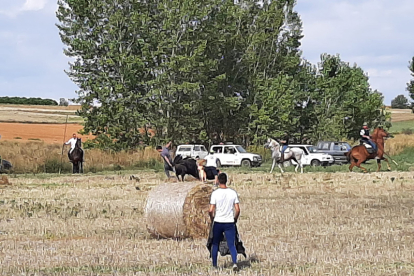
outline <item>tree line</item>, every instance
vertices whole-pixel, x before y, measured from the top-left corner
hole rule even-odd
[[[367,122],[373,127],[379,124],[386,124],[389,115],[384,111],[382,94],[370,88],[367,75],[360,67],[342,60],[339,55],[321,54],[320,61],[315,65],[304,59],[300,50],[302,35],[302,24],[299,14],[294,10],[295,0],[252,1],[192,0],[157,0],[149,1],[127,0],[59,0],[57,15],[59,22],[58,27],[62,41],[66,46],[64,53],[73,59],[68,72],[69,77],[80,87],[76,101],[82,105],[79,115],[85,118],[84,130],[97,136],[94,142],[97,147],[117,149],[133,148],[143,144],[156,144],[170,140],[180,143],[215,143],[226,141],[245,144],[262,144],[267,137],[278,137],[287,132],[298,142],[314,143],[321,139],[357,138],[362,122]]]
[[[31,105],[58,105],[58,104],[55,100],[51,99],[34,98],[18,97],[9,97],[5,96],[7,97],[0,97],[0,104],[12,104]]]

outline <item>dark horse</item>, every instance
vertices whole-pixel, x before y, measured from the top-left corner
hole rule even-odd
[[[372,141],[376,144],[378,149],[377,152],[369,153],[367,149],[364,145],[358,145],[353,147],[347,154],[348,159],[351,163],[348,169],[352,172],[353,167],[356,166],[363,170],[364,173],[368,170],[360,165],[365,161],[371,159],[376,159],[378,166],[377,173],[381,168],[381,160],[387,161],[388,170],[391,170],[391,168],[387,158],[384,157],[384,138],[388,138],[389,134],[381,127],[375,129],[372,135]]]
[[[77,141],[75,147],[71,153],[69,153],[69,158],[73,165],[73,173],[83,173],[83,151],[81,148],[81,139],[77,137]]]

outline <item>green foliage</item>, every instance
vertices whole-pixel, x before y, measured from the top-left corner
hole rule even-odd
[[[403,129],[402,129],[401,133],[404,134],[408,135],[412,135],[414,133],[414,129],[410,128],[405,128]]]
[[[403,94],[399,95],[391,101],[391,106],[392,108],[403,109],[409,109],[410,107],[408,100]]]
[[[409,95],[414,102],[414,79],[411,80],[410,79],[409,83],[407,83],[407,88],[406,88],[409,93]],[[414,78],[414,56],[409,63],[409,65],[408,67],[411,72],[411,76]],[[413,112],[414,114],[414,103],[412,103]]]
[[[34,98],[18,97],[9,97],[5,96],[7,97],[0,97],[0,104],[12,104],[31,105],[58,105],[58,104],[55,100],[49,99]]]
[[[352,67],[340,60],[339,56],[322,55],[321,63],[316,67],[301,58],[300,41],[302,37],[302,24],[299,16],[294,10],[295,0],[266,1],[260,5],[250,0],[241,2],[214,0],[199,1],[193,0],[157,0],[153,1],[117,0],[59,0],[57,16],[59,21],[58,27],[62,41],[66,45],[65,54],[74,59],[67,74],[80,88],[76,102],[81,103],[81,110],[77,113],[85,119],[84,132],[91,133],[97,137],[94,141],[84,146],[116,150],[156,144],[171,140],[177,144],[190,142],[207,144],[229,141],[245,144],[262,144],[268,136],[277,137],[287,131],[297,140],[315,141],[322,138],[332,138],[355,137],[363,121],[367,121],[373,125],[385,122],[388,116],[382,109],[382,96],[369,88],[368,79],[362,70],[356,65]]]

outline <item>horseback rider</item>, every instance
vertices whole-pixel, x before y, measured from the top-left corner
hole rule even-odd
[[[376,145],[371,139],[371,138],[368,125],[365,121],[363,124],[363,126],[360,132],[361,140],[360,139],[361,144],[365,143],[371,146],[373,150],[374,151],[378,150]]]
[[[280,143],[281,147],[281,157],[279,161],[281,163],[285,162],[284,161],[284,154],[287,148],[288,148],[289,140],[289,136],[286,131],[278,142]]]
[[[71,157],[70,156],[73,150],[75,149],[77,141],[78,138],[76,133],[73,133],[73,134],[72,138],[67,141],[67,142],[63,144],[65,145],[69,145],[69,143],[71,147],[69,151],[68,152],[68,157],[70,161],[71,159]],[[82,149],[81,150],[82,152]]]

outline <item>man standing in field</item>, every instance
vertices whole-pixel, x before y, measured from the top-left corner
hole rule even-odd
[[[239,269],[237,263],[237,252],[235,244],[236,232],[236,227],[235,225],[238,219],[240,212],[239,200],[236,191],[227,187],[227,175],[221,172],[218,176],[219,187],[211,194],[209,213],[213,226],[212,255],[212,259],[213,267],[217,268],[217,262],[219,245],[221,238],[224,232],[233,262],[233,271],[238,271]]]
[[[167,178],[170,178],[169,170],[170,171],[176,172],[173,166],[172,165],[172,160],[168,149],[171,145],[172,142],[171,141],[164,146],[166,147],[158,146],[156,148],[156,149],[160,154],[164,162],[164,168]]]

